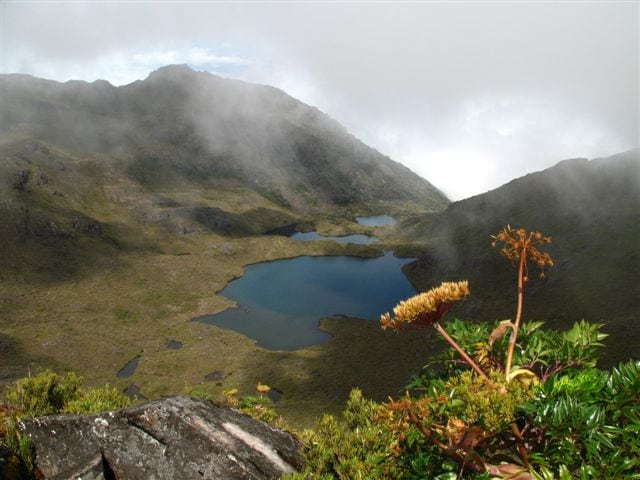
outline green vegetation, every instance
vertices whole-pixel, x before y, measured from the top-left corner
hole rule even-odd
[[[547,372],[550,367],[561,369],[539,385],[516,381],[504,383],[504,372],[493,371],[489,374],[490,384],[451,358],[457,353],[452,349],[431,364],[407,386],[407,396],[385,404],[362,399],[360,391],[353,391],[342,419],[326,415],[313,430],[303,431],[304,452],[308,462],[306,471],[291,478],[376,478],[453,480],[457,478],[562,479],[640,479],[640,361],[630,361],[608,371],[591,366],[597,359],[597,348],[589,338],[598,327],[579,322],[570,331],[560,332],[542,329],[538,323],[521,327],[545,351],[536,364]],[[486,339],[493,325],[483,325],[480,332],[475,324],[457,321],[446,327],[450,334],[464,348],[472,349],[477,343],[470,341],[482,333]],[[514,423],[520,427],[529,467],[524,466],[517,452],[517,440],[509,426]],[[523,347],[521,357],[514,357],[517,363],[538,353]],[[576,348],[573,339],[590,345],[588,354],[583,348]],[[462,468],[460,453],[467,461]]]
[[[338,416],[354,385],[363,393],[350,399],[345,420],[324,420],[309,454],[311,470],[345,478],[398,477],[421,471],[453,479],[461,464],[428,439],[421,428],[431,424],[410,421],[394,429],[383,413],[391,409],[381,402],[400,390],[427,360],[430,368],[409,383],[410,402],[434,403],[433,388],[468,405],[464,409],[453,400],[437,412],[439,442],[473,425],[496,436],[478,453],[487,462],[522,462],[512,423],[531,446],[528,454],[532,475],[589,475],[580,462],[618,465],[621,479],[637,466],[627,448],[615,458],[606,442],[569,423],[568,408],[592,413],[603,438],[633,446],[637,413],[625,397],[637,398],[637,388],[625,381],[637,373],[637,363],[624,363],[638,348],[639,281],[638,151],[599,161],[572,161],[513,182],[493,192],[456,203],[442,214],[418,214],[446,207],[446,199],[426,183],[340,131],[336,124],[313,110],[289,122],[284,112],[305,113],[304,107],[286,97],[271,97],[258,87],[249,93],[266,105],[284,103],[283,122],[292,128],[281,144],[260,142],[271,133],[261,118],[256,124],[239,119],[221,137],[245,136],[226,151],[210,152],[207,133],[192,128],[190,112],[176,111],[177,102],[159,86],[177,81],[169,70],[122,93],[121,104],[99,94],[86,105],[92,86],[83,85],[83,95],[74,94],[74,85],[3,78],[3,92],[0,195],[0,390],[30,372],[75,370],[92,385],[113,384],[112,392],[79,388],[84,394],[60,407],[74,412],[109,403],[134,382],[149,399],[190,389],[194,394],[220,399],[227,390],[251,391],[260,380],[285,392],[274,410],[296,429],[310,426],[324,412]],[[241,334],[189,321],[232,305],[217,293],[250,263],[304,255],[379,255],[382,249],[421,259],[404,270],[419,290],[429,290],[437,280],[467,274],[475,295],[452,306],[450,316],[490,321],[512,308],[513,277],[481,241],[506,222],[531,225],[564,240],[548,247],[559,260],[548,279],[526,287],[527,316],[515,321],[488,325],[457,321],[441,327],[459,348],[445,351],[438,364],[429,360],[447,346],[431,340],[438,332],[428,329],[401,336],[379,330],[373,323],[350,318],[325,318],[320,325],[333,336],[326,344],[293,352],[266,351]],[[376,247],[297,241],[264,233],[297,225],[331,235],[370,233],[383,239]],[[364,228],[353,221],[354,215],[387,212],[405,222],[397,228]],[[52,398],[28,408],[49,408],[75,384],[71,378],[53,383]],[[506,333],[515,330],[510,381],[500,380],[508,353]],[[115,373],[137,354],[141,356],[139,367],[130,379],[117,379]],[[463,350],[491,382],[470,374],[458,351]],[[617,367],[608,371],[596,369],[595,362],[603,330],[609,344],[597,366]],[[589,385],[612,385],[588,396],[579,394]],[[246,401],[247,408],[269,402],[258,395]],[[206,381],[208,372],[224,371],[222,381]],[[271,170],[260,169],[252,159],[264,157]],[[605,325],[577,323],[580,318],[596,319]],[[182,343],[180,350],[166,348],[170,339]],[[542,318],[551,331],[530,320]]]
[[[638,200],[640,193],[640,151],[636,149],[610,157],[592,160],[578,159],[564,161],[551,168],[516,179],[492,191],[454,203],[442,213],[415,216],[401,224],[397,231],[407,240],[423,242],[428,248],[417,262],[405,267],[405,273],[419,291],[428,290],[443,279],[467,278],[473,289],[473,296],[467,301],[459,303],[451,312],[455,317],[484,321],[506,318],[514,307],[513,300],[517,295],[511,272],[504,268],[502,260],[489,249],[490,236],[506,224],[529,226],[561,241],[548,246],[548,252],[559,261],[548,270],[548,278],[526,289],[524,296],[529,305],[524,320],[544,319],[549,327],[560,329],[568,329],[577,318],[604,323],[603,330],[608,335],[600,366],[609,368],[627,360],[640,349],[640,267],[640,212]],[[513,291],[513,297],[505,293]]]
[[[232,387],[249,392],[259,380],[286,392],[277,411],[298,427],[308,426],[324,411],[339,412],[353,385],[361,385],[366,394],[381,400],[402,387],[431,346],[412,341],[407,350],[413,353],[397,366],[397,375],[377,384],[372,351],[351,348],[352,343],[376,344],[380,359],[390,359],[399,343],[388,343],[372,323],[352,319],[324,321],[324,326],[334,337],[324,346],[292,352],[273,352],[257,347],[251,339],[217,327],[189,322],[192,318],[217,312],[233,305],[218,293],[229,281],[242,275],[244,266],[258,262],[305,255],[347,255],[376,256],[389,247],[384,243],[373,247],[320,242],[299,242],[283,236],[258,234],[286,224],[309,221],[311,225],[363,233],[350,210],[330,210],[313,217],[285,210],[243,185],[219,179],[205,187],[195,184],[177,184],[160,191],[148,191],[121,173],[117,162],[109,157],[85,158],[77,152],[48,145],[48,154],[30,160],[48,180],[38,185],[35,173],[30,173],[21,192],[1,183],[29,167],[29,151],[23,143],[3,145],[3,159],[12,160],[0,182],[0,235],[4,249],[0,261],[0,389],[21,377],[50,368],[59,371],[74,370],[92,385],[109,383],[121,391],[135,383],[149,399],[184,391],[186,385],[217,397]],[[215,220],[216,207],[226,213],[219,218],[230,222],[229,229],[249,231],[244,237],[209,229],[184,214],[196,205],[206,209],[202,221]],[[141,355],[140,365],[131,379],[116,378],[117,371],[136,355]],[[75,219],[80,213],[101,228],[101,234],[86,233]],[[205,375],[219,369],[227,375],[222,382],[206,381]],[[69,233],[68,237],[52,236],[50,221],[61,231]],[[176,351],[166,347],[170,340],[179,340],[184,346]],[[386,241],[391,236],[391,230],[376,233]],[[343,369],[342,359],[351,366]],[[32,148],[45,148],[40,142]]]
[[[628,361],[609,371],[596,368],[601,341],[606,335],[600,332],[601,325],[580,321],[567,331],[542,330],[542,322],[520,322],[523,310],[523,285],[528,279],[528,261],[542,268],[553,265],[550,255],[538,249],[552,240],[537,233],[508,227],[493,238],[504,246],[501,253],[518,268],[518,305],[516,321],[474,324],[457,320],[444,328],[438,324],[455,303],[469,294],[466,282],[448,283],[400,303],[392,313],[381,316],[382,327],[400,330],[408,325],[414,328],[434,327],[452,347],[431,363],[406,388],[405,397],[385,403],[364,401],[359,391],[353,390],[342,423],[329,415],[320,420],[316,431],[305,431],[303,437],[308,463],[305,472],[292,478],[388,478],[453,480],[457,478],[528,480],[577,478],[640,479],[640,361]]]
[[[222,391],[222,404],[235,408],[257,419],[267,423],[273,424],[281,428],[286,428],[283,418],[277,414],[274,404],[267,395],[270,390],[269,386],[258,383],[256,387],[257,395],[244,395],[239,398],[239,390],[236,388]],[[220,398],[205,391],[189,387],[185,390],[187,394],[200,399],[212,401],[220,401]]]
[[[17,429],[18,421],[34,417],[63,413],[89,414],[112,410],[128,406],[130,402],[128,398],[118,390],[108,385],[99,388],[93,387],[83,388],[83,379],[72,372],[62,375],[48,370],[38,375],[23,378],[8,388],[0,405],[0,445],[6,445],[16,455],[12,461],[21,463],[23,468],[15,467],[15,471],[32,471],[34,467],[30,440]],[[22,478],[17,475],[13,478]]]
[[[431,346],[411,341],[408,357],[398,364],[396,374],[378,385],[374,366],[379,359],[390,359],[399,343],[389,343],[370,323],[352,319],[323,321],[334,338],[324,346],[292,352],[273,352],[257,347],[250,338],[212,326],[189,322],[197,316],[213,314],[233,305],[217,293],[249,264],[304,255],[376,255],[394,247],[391,228],[373,232],[384,241],[374,247],[298,241],[267,233],[275,229],[307,226],[325,233],[365,233],[365,229],[353,220],[357,214],[388,212],[400,217],[446,206],[446,199],[424,181],[346,135],[320,128],[328,118],[302,119],[302,148],[318,126],[317,151],[304,166],[284,146],[253,144],[245,136],[237,143],[248,151],[215,156],[209,153],[207,136],[200,136],[157,84],[148,83],[135,94],[123,91],[126,100],[115,121],[110,116],[111,100],[96,96],[104,114],[94,118],[95,109],[79,100],[67,105],[74,87],[51,82],[15,84],[3,80],[3,128],[0,149],[0,242],[4,251],[0,258],[0,389],[31,372],[74,370],[92,385],[111,384],[121,391],[134,383],[150,399],[183,391],[188,386],[219,398],[223,390],[250,391],[259,380],[286,392],[277,410],[298,427],[309,426],[323,411],[339,412],[353,385],[360,385],[366,394],[380,400],[402,387]],[[252,156],[269,162],[282,159],[284,154],[292,165],[263,172],[247,160]],[[128,379],[116,378],[116,372],[132,358],[141,355],[136,373]],[[352,205],[336,206],[331,199],[352,188],[360,200]],[[401,182],[376,199],[381,175],[387,183]],[[373,161],[369,176],[344,174]],[[219,369],[227,375],[220,383],[206,380],[204,376]],[[311,181],[319,168],[328,171],[322,187]],[[352,343],[376,344],[376,354]],[[182,348],[175,350],[166,347],[169,340],[181,341]],[[241,125],[235,125],[228,138],[245,133]],[[54,121],[61,108],[68,122]],[[298,137],[294,133],[277,140],[287,143]],[[30,108],[34,116],[20,118]],[[278,178],[290,171],[295,178]],[[356,177],[363,185],[351,185]]]
[[[362,393],[359,389],[353,389],[350,395],[340,421],[331,415],[324,415],[314,431],[309,429],[302,432],[303,449],[307,462],[305,471],[289,476],[290,480],[319,479],[369,479],[382,478],[386,460],[392,456],[392,433],[379,419],[384,410],[383,405],[363,398]]]

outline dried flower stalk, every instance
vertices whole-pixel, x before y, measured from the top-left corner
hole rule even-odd
[[[505,369],[505,375],[509,377],[512,363],[513,353],[522,316],[524,283],[529,280],[528,259],[537,264],[541,272],[539,277],[544,278],[544,268],[554,266],[552,258],[548,253],[539,251],[538,247],[552,242],[551,237],[546,237],[536,231],[528,232],[524,229],[512,229],[509,225],[493,237],[492,247],[502,243],[500,253],[510,261],[513,266],[518,265],[518,298],[516,318],[512,333],[509,339]]]
[[[438,322],[445,316],[456,302],[465,298],[470,294],[467,280],[458,282],[443,282],[440,286],[400,302],[393,310],[393,318],[389,312],[382,315],[380,320],[382,329],[391,329],[399,331],[406,325],[412,328],[424,328],[432,325],[445,339],[481,377],[486,378],[486,375],[464,350],[451,338]]]

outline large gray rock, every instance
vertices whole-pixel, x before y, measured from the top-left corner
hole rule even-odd
[[[35,448],[37,467],[43,479],[88,479],[110,478],[131,480],[172,479],[273,479],[302,468],[304,462],[298,452],[299,443],[291,434],[258,421],[236,410],[220,405],[184,396],[178,396],[148,403],[138,407],[91,415],[58,415],[28,420],[21,425],[22,430],[31,437]]]

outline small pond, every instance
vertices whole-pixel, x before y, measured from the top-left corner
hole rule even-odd
[[[345,315],[377,321],[381,314],[393,308],[399,301],[415,294],[415,290],[401,271],[403,265],[413,260],[397,258],[387,251],[384,256],[369,258],[342,256],[301,257],[249,265],[244,276],[229,283],[220,293],[238,303],[238,307],[228,309],[218,314],[199,317],[194,320],[234,330],[256,340],[259,346],[276,350],[292,350],[325,342],[330,336],[318,328],[319,319],[334,315]]]
[[[132,376],[135,372],[138,366],[140,359],[139,355],[130,360],[130,361],[117,372],[116,376],[119,378],[127,378]]]
[[[398,222],[394,218],[388,215],[377,215],[375,216],[364,216],[356,217],[356,220],[359,224],[371,227],[377,227],[394,225]]]
[[[290,238],[303,241],[326,240],[332,240],[341,243],[364,244],[373,244],[379,242],[378,237],[361,234],[354,234],[342,236],[324,236],[319,234],[315,231],[303,232],[295,232]]]
[[[123,390],[123,393],[133,401],[142,400],[147,400],[147,396],[146,398],[142,393],[140,388],[135,384],[131,384],[131,385]]]

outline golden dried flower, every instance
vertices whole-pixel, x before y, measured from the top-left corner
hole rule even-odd
[[[258,383],[258,384],[256,387],[261,396],[265,395],[265,394],[269,393],[270,389],[271,389],[269,386]]]
[[[496,247],[500,243],[504,244],[499,252],[515,266],[520,260],[522,253],[525,252],[525,258],[537,264],[541,271],[541,277],[544,278],[544,268],[554,266],[552,258],[548,253],[540,251],[536,248],[552,242],[551,237],[545,237],[539,232],[535,231],[529,232],[524,229],[513,229],[509,225],[497,234],[493,236],[492,246]],[[526,283],[528,279],[527,265],[525,261],[525,270],[523,279]]]
[[[469,295],[468,280],[457,282],[444,282],[439,286],[410,298],[399,303],[393,310],[393,318],[389,312],[382,315],[380,320],[382,329],[391,328],[395,330],[400,330],[405,323],[417,328],[429,326],[437,322],[447,314],[453,304]]]

